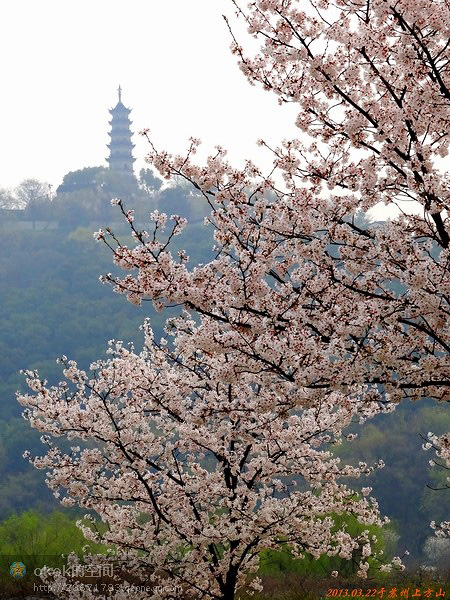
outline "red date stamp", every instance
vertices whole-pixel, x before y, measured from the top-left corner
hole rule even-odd
[[[356,589],[338,588],[327,588],[326,598],[338,597],[347,598],[373,598],[396,599],[422,598],[426,599],[435,598],[445,598],[445,589],[434,590],[430,588],[392,587],[388,589],[381,587],[379,588]]]

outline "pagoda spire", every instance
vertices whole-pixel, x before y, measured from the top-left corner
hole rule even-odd
[[[112,120],[110,121],[111,129],[109,133],[111,140],[108,146],[110,153],[108,158],[106,159],[109,164],[109,170],[116,173],[129,181],[136,181],[133,169],[133,164],[135,160],[132,154],[134,146],[132,139],[131,122],[129,118],[130,109],[125,107],[122,102],[122,89],[119,84],[118,91],[118,102],[116,106],[109,111],[112,116]]]

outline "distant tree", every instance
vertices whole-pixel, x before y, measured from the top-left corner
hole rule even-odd
[[[184,186],[178,186],[169,187],[161,191],[158,196],[158,205],[161,211],[162,211],[168,215],[175,214],[179,215],[190,220],[192,215],[190,197],[192,190],[188,189]]]
[[[10,190],[2,188],[0,188],[0,209],[10,209],[17,208],[17,201],[14,197],[14,196]]]
[[[95,189],[84,188],[76,191],[60,193],[57,194],[54,204],[54,213],[55,217],[63,227],[70,227],[87,226],[90,221],[96,220],[100,210],[100,205],[104,205],[108,208],[106,199],[100,196],[101,192]]]
[[[104,195],[108,202],[114,197],[120,197],[123,199],[128,199],[135,198],[138,191],[138,180],[130,181],[124,178],[119,174],[111,170],[107,167],[99,166],[94,167],[87,167],[67,173],[63,179],[63,183],[58,187],[57,192],[58,195],[89,190],[93,191],[98,195]]]
[[[98,166],[94,167],[87,167],[67,173],[63,178],[62,184],[57,188],[57,194],[73,192],[88,189],[94,189],[101,183],[100,179],[104,171],[107,171],[107,168],[102,166]]]
[[[153,171],[148,168],[142,168],[139,173],[139,182],[141,186],[147,193],[152,193],[157,191],[161,189],[162,184],[162,180],[154,175]]]
[[[62,184],[57,189],[58,214],[61,222],[73,225],[85,225],[92,220],[102,222],[107,221],[110,217],[111,199],[120,198],[125,201],[135,204],[143,200],[148,200],[148,195],[138,184],[138,180],[128,180],[106,167],[98,167],[86,167],[75,171],[71,171],[64,176]]]
[[[106,194],[107,203],[110,205],[110,200],[114,198],[118,197],[124,200],[133,201],[139,198],[140,192],[137,179],[131,180],[131,181],[125,178],[119,173],[112,171],[106,168],[103,171],[99,172],[97,179],[98,184],[103,193]]]
[[[424,545],[424,552],[431,563],[434,565],[442,563],[442,567],[446,565],[450,554],[450,538],[442,538],[431,536],[426,541]]]
[[[35,229],[35,222],[41,217],[47,217],[48,213],[47,210],[51,201],[51,188],[50,184],[31,178],[23,181],[15,190],[15,194],[20,206],[24,207],[27,215],[33,222],[33,229]]]
[[[148,199],[147,193],[139,187],[137,179],[131,181],[124,178],[119,174],[102,165],[94,167],[88,167],[67,173],[64,177],[62,183],[57,190],[57,210],[60,221],[66,225],[85,225],[91,221],[97,221],[102,223],[110,219],[111,200],[117,197],[128,202],[138,203],[143,200]]]

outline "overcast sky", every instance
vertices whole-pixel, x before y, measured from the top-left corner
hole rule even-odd
[[[273,143],[295,135],[293,107],[279,107],[274,96],[248,84],[229,50],[230,36],[221,14],[234,18],[231,1],[225,0],[1,0],[0,5],[0,50],[2,59],[0,109],[0,187],[15,187],[25,178],[34,177],[58,186],[66,172],[88,166],[106,165],[109,109],[117,103],[117,86],[122,85],[124,104],[131,108],[135,143],[136,172],[142,167],[147,149],[146,142],[136,133],[148,126],[157,146],[172,152],[182,152],[190,135],[201,138],[207,151],[219,143],[228,149],[230,158],[238,164],[246,157],[262,157],[263,150],[255,146],[259,136]]]
[[[255,144],[261,137],[273,146],[300,133],[294,126],[296,110],[294,105],[280,107],[274,95],[248,84],[229,49],[230,35],[222,15],[229,16],[239,40],[248,40],[242,25],[237,25],[231,0],[0,0],[0,51],[2,59],[0,98],[0,187],[13,188],[26,178],[33,177],[50,183],[55,190],[67,172],[89,166],[106,165],[110,109],[117,103],[117,87],[121,84],[123,103],[131,108],[136,173],[144,166],[148,145],[138,132],[147,127],[156,146],[173,153],[184,152],[190,136],[198,137],[204,142],[199,160],[214,151],[214,146],[220,144],[228,150],[230,162],[239,167],[247,157],[269,171],[272,159],[269,153]],[[395,210],[382,207],[371,214],[377,219],[395,214]]]

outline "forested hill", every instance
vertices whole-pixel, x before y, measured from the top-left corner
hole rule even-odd
[[[166,315],[156,314],[149,302],[138,308],[98,281],[99,274],[114,271],[111,253],[105,246],[94,241],[90,230],[84,228],[37,231],[10,231],[5,227],[0,230],[0,459],[1,480],[0,499],[0,521],[12,513],[36,506],[47,509],[56,505],[44,482],[45,474],[30,467],[22,457],[25,448],[39,454],[41,447],[38,433],[29,429],[27,423],[20,417],[21,409],[15,398],[15,390],[27,388],[18,370],[35,368],[52,383],[60,380],[61,374],[55,359],[63,354],[77,361],[85,369],[92,361],[105,355],[108,339],[118,339],[135,342],[137,349],[143,343],[139,326],[146,316],[150,316],[156,335],[160,336]],[[399,553],[406,547],[419,557],[425,538],[431,534],[428,523],[433,519],[439,521],[448,517],[450,506],[448,493],[428,490],[426,484],[438,486],[445,478],[443,470],[428,468],[428,460],[432,457],[421,450],[422,435],[431,430],[438,434],[450,430],[449,417],[444,408],[433,403],[424,402],[419,405],[405,404],[392,415],[377,418],[358,429],[360,439],[338,450],[342,457],[351,462],[384,460],[387,467],[359,484],[373,486],[373,494],[379,501],[381,511],[394,519],[399,535]],[[176,239],[178,248],[184,247],[194,264],[207,261],[211,258],[212,230],[196,224],[187,228],[182,237]]]
[[[149,315],[156,334],[161,337],[165,317],[155,312],[148,301],[139,308],[127,302],[125,297],[115,293],[110,286],[100,283],[99,275],[117,270],[112,263],[112,255],[105,245],[94,242],[93,232],[87,229],[32,231],[10,231],[0,227],[0,469],[1,474],[0,501],[0,520],[12,512],[38,505],[44,507],[54,502],[44,483],[44,473],[34,470],[21,456],[26,448],[40,453],[42,447],[37,432],[31,429],[21,417],[22,410],[15,397],[16,390],[27,391],[20,369],[38,369],[41,375],[54,384],[62,379],[61,369],[56,363],[56,358],[64,354],[75,360],[85,369],[96,358],[104,357],[109,339],[117,339],[134,343],[139,349],[143,339],[139,327]],[[210,256],[211,238],[202,225],[191,225],[176,242],[188,249],[194,262],[206,261]]]

